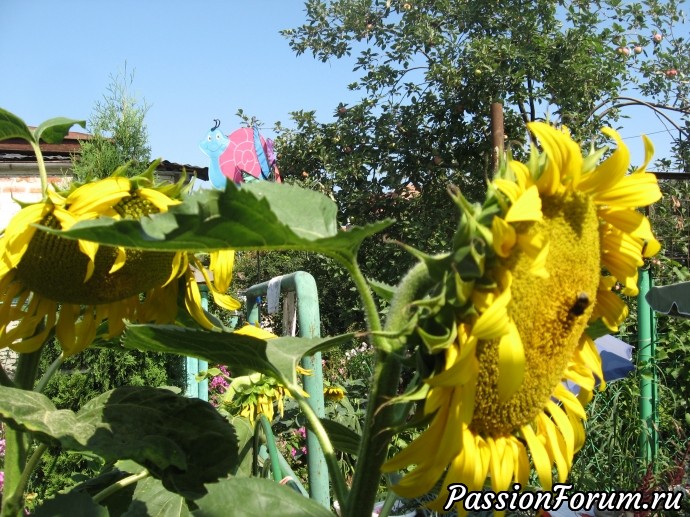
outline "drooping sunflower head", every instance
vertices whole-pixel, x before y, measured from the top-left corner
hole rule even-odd
[[[231,408],[235,408],[239,415],[246,418],[253,424],[260,414],[264,414],[272,422],[275,412],[273,402],[277,403],[278,413],[283,416],[284,409],[284,398],[289,395],[288,390],[273,378],[259,373],[254,373],[250,375],[235,377],[222,397],[223,404]]]
[[[252,425],[262,413],[271,422],[274,417],[276,407],[281,418],[284,414],[285,397],[292,397],[291,393],[277,377],[257,372],[248,374],[235,377],[221,397],[221,402],[232,413],[248,419]],[[254,325],[248,323],[232,333],[264,340],[274,339],[278,337],[271,332]],[[296,366],[296,373],[303,375],[311,375],[312,371]],[[301,395],[305,397],[309,396],[305,391],[301,390]]]
[[[325,400],[334,401],[338,401],[342,400],[345,396],[346,392],[342,387],[338,386],[325,386],[323,391]]]
[[[19,352],[30,352],[39,348],[53,329],[65,353],[70,356],[88,346],[94,339],[98,326],[107,319],[110,338],[122,331],[125,320],[160,323],[173,322],[177,314],[178,278],[186,278],[186,307],[203,326],[212,327],[201,308],[199,291],[189,265],[197,262],[193,256],[178,252],[146,251],[105,246],[83,240],[70,240],[41,229],[68,230],[76,223],[104,217],[118,219],[137,218],[162,212],[179,203],[184,190],[182,180],[177,184],[153,184],[151,167],[147,174],[134,178],[121,177],[122,170],[107,178],[82,185],[75,185],[66,192],[49,191],[45,200],[24,206],[9,223],[0,240],[0,347],[10,347]],[[232,269],[232,252],[215,252],[212,262],[216,283],[227,289]],[[237,309],[240,305],[223,292],[218,292],[217,303]],[[214,282],[206,281],[215,293]]]
[[[568,133],[539,122],[529,125],[543,152],[533,150],[526,164],[509,159],[491,185],[484,205],[475,207],[456,194],[462,214],[453,252],[438,259],[431,271],[439,272],[435,295],[419,304],[424,307],[417,331],[429,369],[422,388],[428,392],[423,411],[431,423],[421,436],[383,466],[390,471],[416,464],[395,489],[404,496],[415,497],[429,491],[445,473],[444,484],[462,482],[471,490],[481,489],[489,478],[493,491],[507,490],[513,482],[527,483],[532,464],[544,489],[550,490],[554,465],[560,482],[566,480],[575,452],[583,445],[585,408],[597,381],[604,387],[600,357],[586,329],[597,321],[614,331],[627,315],[627,305],[611,290],[618,284],[627,295],[637,293],[637,271],[645,257],[655,254],[660,248],[644,215],[635,209],[656,202],[661,196],[655,177],[645,171],[653,148],[645,138],[646,163],[629,175],[629,153],[617,133],[607,128],[602,132],[616,141],[618,147],[602,162],[606,148],[585,157]],[[579,385],[579,396],[572,394],[562,383],[567,380]]]

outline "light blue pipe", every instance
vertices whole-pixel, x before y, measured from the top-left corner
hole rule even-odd
[[[297,316],[300,336],[309,338],[320,337],[320,317],[317,286],[313,276],[305,272],[299,271],[281,277],[281,292],[295,291],[297,296]],[[326,508],[330,508],[330,499],[329,478],[326,461],[316,435],[307,429],[307,462],[310,498],[321,504]],[[322,356],[319,351],[312,356],[301,359],[301,367],[312,371],[312,375],[302,377],[304,389],[309,395],[308,402],[318,417],[323,418],[325,414],[325,407],[323,389]],[[258,298],[266,295],[268,287],[268,281],[251,287],[246,291],[248,322],[256,325],[260,320]]]

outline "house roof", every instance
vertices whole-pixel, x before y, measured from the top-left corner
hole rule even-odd
[[[61,143],[55,144],[39,143],[46,165],[52,164],[70,166],[72,155],[81,151],[80,142],[93,137],[87,133],[70,131]],[[31,144],[22,139],[17,138],[0,141],[0,164],[29,164],[37,162]],[[202,167],[186,164],[181,164],[163,160],[157,170],[162,173],[167,173],[178,177],[184,169],[189,177],[196,175],[199,179],[208,180],[208,167]]]
[[[181,174],[184,169],[188,177],[192,177],[196,175],[196,177],[202,180],[208,180],[208,167],[202,167],[186,164],[181,164],[164,160],[163,159],[157,169],[160,172],[165,172],[174,173],[178,175]]]
[[[54,144],[50,144],[43,142],[39,144],[44,156],[44,159],[53,161],[57,157],[69,159],[71,154],[80,152],[80,141],[91,139],[91,135],[86,133],[69,131],[62,143]],[[30,144],[24,140],[19,138],[0,141],[0,161],[23,161],[26,159],[35,160],[32,148]],[[30,129],[36,129],[31,126]]]

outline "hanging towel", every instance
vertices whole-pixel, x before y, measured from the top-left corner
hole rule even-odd
[[[280,295],[281,283],[283,275],[272,278],[268,283],[267,292],[267,310],[268,314],[273,314],[277,312],[279,307]]]

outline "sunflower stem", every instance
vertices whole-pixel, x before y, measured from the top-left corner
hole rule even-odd
[[[111,485],[94,495],[92,499],[95,503],[99,503],[124,488],[144,479],[150,475],[149,471],[145,469],[139,473],[131,475]]]
[[[39,174],[41,183],[42,201],[45,201],[47,198],[48,178],[46,169],[40,146],[38,142],[30,142],[36,157]]]
[[[355,517],[362,514],[362,509],[372,509],[375,503],[376,495],[381,477],[381,467],[387,456],[388,446],[394,433],[393,423],[396,410],[393,405],[387,404],[397,393],[402,366],[402,350],[407,342],[402,332],[400,338],[390,339],[378,336],[388,342],[386,347],[377,348],[376,363],[372,389],[370,393],[365,422],[349,498],[343,512],[343,517]],[[411,303],[426,293],[433,284],[426,264],[420,263],[409,271],[399,284],[389,310],[385,329],[394,333],[403,329],[409,324],[409,307]]]
[[[3,515],[21,515],[23,507],[23,494],[31,475],[41,458],[48,448],[46,444],[41,443],[36,448],[27,462],[21,474],[21,476],[13,493],[11,493],[3,503]]]
[[[337,459],[334,448],[320,419],[307,400],[301,393],[300,386],[290,383],[285,383],[294,399],[295,398],[308,421],[312,431],[316,435],[324,455],[336,498],[341,508],[345,507],[348,496],[348,490]]]
[[[10,378],[4,368],[0,365],[0,385],[7,387],[11,387],[16,388],[16,386],[12,379]]]
[[[57,359],[53,361],[41,378],[36,386],[35,391],[41,394],[45,388],[50,380],[56,372],[61,366],[64,362],[66,358],[64,352],[61,352]]]
[[[13,517],[21,514],[23,506],[23,495],[22,480],[25,474],[27,454],[29,443],[29,437],[23,432],[7,427],[5,431],[6,448],[4,466],[4,479],[3,494],[11,494],[7,497],[3,497],[2,509],[0,513],[1,517]],[[32,389],[36,379],[42,348],[34,352],[19,355],[15,377],[15,384],[17,388],[27,390]],[[37,332],[41,332],[42,328],[37,328]]]
[[[25,465],[28,446],[26,437],[24,433],[13,429],[9,427],[5,427],[5,436],[6,446],[4,462],[4,473],[3,500],[2,509],[0,513],[1,517],[14,517],[20,514],[23,496],[23,492],[17,493],[17,492]]]
[[[434,282],[430,275],[428,267],[425,262],[419,262],[412,268],[408,272],[397,287],[395,296],[392,298],[386,322],[385,331],[399,337],[394,342],[394,350],[399,351],[406,343],[404,328],[410,323],[410,307],[413,302],[426,294],[429,290],[433,286]]]
[[[388,343],[386,339],[376,333],[382,330],[381,321],[379,317],[378,308],[374,299],[372,291],[355,258],[350,260],[342,259],[339,261],[347,270],[354,282],[363,304],[368,330],[372,334],[372,339],[377,350],[381,348],[387,349]]]

